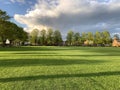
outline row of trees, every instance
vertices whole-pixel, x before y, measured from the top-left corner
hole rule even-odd
[[[98,32],[97,30],[97,32],[93,34],[92,32],[88,32],[86,33],[84,32],[80,34],[79,32],[75,33],[73,31],[69,31],[67,35],[66,41],[67,43],[67,45],[84,45],[82,44],[91,45],[101,45],[110,44],[112,40],[109,32],[108,31]]]
[[[61,34],[59,30],[55,30],[55,31],[51,29],[48,29],[47,31],[43,29],[43,30],[40,31],[36,29],[35,29],[30,33],[30,37],[29,39],[32,45],[64,45],[73,46],[71,45],[79,46],[85,44],[85,41],[87,41],[87,45],[101,45],[110,44],[112,40],[109,32],[108,31],[98,32],[94,33],[94,34],[91,32],[86,33],[84,32],[80,34],[79,32],[76,33],[72,31],[69,31],[67,34],[66,40],[62,40],[62,38]]]
[[[98,31],[95,33],[89,32],[85,33],[85,32],[82,33],[70,31],[67,33],[66,40],[62,40],[62,36],[60,31],[59,30],[55,30],[55,31],[51,29],[45,30],[44,29],[40,31],[41,30],[35,29],[29,34],[24,31],[23,28],[22,28],[18,26],[14,23],[9,21],[10,20],[10,16],[4,11],[0,10],[0,42],[2,42],[3,46],[4,46],[7,39],[10,41],[10,44],[14,44],[15,41],[20,42],[24,42],[28,40],[29,40],[29,42],[33,45],[51,45],[49,46],[53,45],[57,46],[58,45],[66,45],[70,46],[75,45],[75,46],[86,45],[100,45],[111,44],[112,40],[109,32],[108,31],[98,32]]]
[[[43,29],[43,30],[40,31],[36,29],[34,29],[30,34],[30,38],[29,39],[33,46],[34,45],[57,45],[55,46],[60,45],[61,45],[63,40],[62,41],[62,37],[61,34],[59,30],[54,31],[51,29],[47,30],[47,31]]]
[[[5,11],[0,10],[0,43],[1,41],[3,46],[5,46],[6,43],[5,43],[7,39],[11,42],[9,43],[12,44],[16,41],[20,41],[18,42],[22,41],[23,42],[27,40],[28,36],[27,32],[24,31],[23,28],[18,26],[14,23],[9,21],[11,17],[8,15],[7,14]]]

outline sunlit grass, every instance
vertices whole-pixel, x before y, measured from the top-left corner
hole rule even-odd
[[[42,46],[44,47],[22,47],[0,48],[0,90],[119,90],[120,88],[120,48],[108,47],[48,47]]]

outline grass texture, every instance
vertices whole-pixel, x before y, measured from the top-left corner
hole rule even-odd
[[[32,47],[8,47],[4,48],[0,47],[0,90],[120,90],[120,48],[110,47],[58,47],[50,46],[48,47],[44,46],[40,47],[36,47],[30,46]]]

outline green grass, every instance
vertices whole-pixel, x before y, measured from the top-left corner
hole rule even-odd
[[[120,48],[108,47],[46,47],[42,46],[44,47],[22,47],[0,48],[0,90],[120,90]]]

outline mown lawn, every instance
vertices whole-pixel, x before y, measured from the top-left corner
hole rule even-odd
[[[120,90],[120,48],[110,47],[20,47],[4,48],[0,47],[0,90]]]

